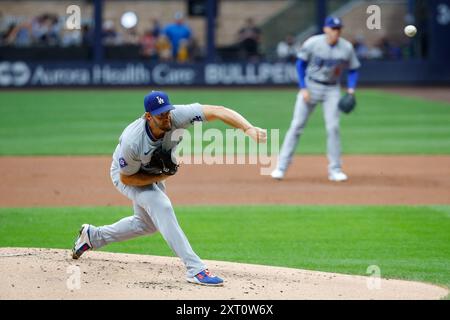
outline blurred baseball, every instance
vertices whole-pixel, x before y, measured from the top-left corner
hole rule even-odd
[[[415,36],[417,32],[417,28],[413,25],[410,25],[406,26],[404,30],[405,34],[409,37],[411,37]]]

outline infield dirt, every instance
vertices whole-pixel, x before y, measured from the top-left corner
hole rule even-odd
[[[225,279],[224,287],[207,287],[187,283],[181,262],[178,258],[141,255],[119,254],[100,252],[88,252],[78,261],[70,259],[70,250],[14,248],[0,248],[0,269],[2,273],[0,280],[0,299],[173,299],[193,300],[218,299],[230,300],[239,299],[253,300],[258,299],[392,299],[438,299],[448,295],[448,290],[437,286],[415,282],[395,280],[377,279],[359,276],[337,274],[286,268],[213,261],[205,261],[215,273],[216,269]]]
[[[342,183],[332,183],[327,180],[327,159],[323,156],[297,156],[289,170],[284,181],[275,181],[269,176],[261,176],[259,165],[181,165],[178,174],[167,180],[167,191],[173,205],[256,204],[343,204],[405,205],[450,204],[450,156],[344,156],[344,170],[349,176],[349,181]],[[114,188],[109,175],[111,157],[0,157],[0,174],[2,181],[0,188],[0,207],[65,206],[97,206],[130,205],[130,201]]]

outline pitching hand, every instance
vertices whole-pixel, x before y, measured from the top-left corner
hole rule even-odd
[[[262,129],[258,127],[251,127],[246,130],[245,129],[245,134],[246,134],[252,138],[252,139],[258,143],[265,143],[267,140],[267,131],[266,129]]]

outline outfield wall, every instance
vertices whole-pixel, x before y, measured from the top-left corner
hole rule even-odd
[[[78,63],[30,63],[22,61],[0,61],[0,88],[52,87],[77,86],[83,87],[96,86],[168,86],[283,86],[297,84],[297,76],[295,64],[289,63],[212,63],[179,65],[170,63],[148,64],[139,62],[94,64],[82,62]],[[450,85],[450,66],[437,63],[422,61],[365,61],[362,66],[360,74],[360,84],[365,85],[391,84],[404,85]]]

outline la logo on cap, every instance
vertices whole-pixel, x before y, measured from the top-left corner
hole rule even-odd
[[[164,104],[164,99],[158,96],[156,97],[157,99],[159,104]]]

